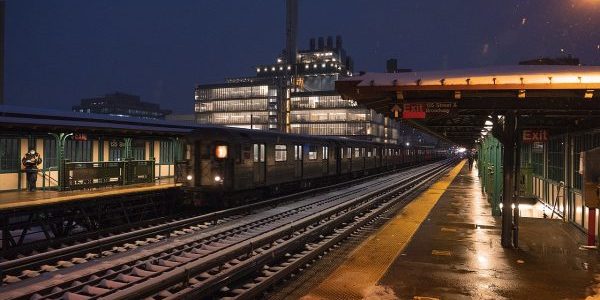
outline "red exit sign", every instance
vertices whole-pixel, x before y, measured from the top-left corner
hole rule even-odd
[[[402,118],[405,119],[425,119],[426,115],[426,111],[427,107],[424,103],[405,103],[403,106]]]
[[[548,131],[545,129],[524,129],[522,132],[522,139],[523,143],[548,142]]]

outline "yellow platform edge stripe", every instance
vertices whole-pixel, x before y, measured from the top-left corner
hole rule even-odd
[[[32,200],[27,200],[17,201],[0,204],[0,210],[16,209],[34,206],[54,204],[64,202],[89,199],[108,196],[132,194],[140,192],[145,192],[166,189],[183,186],[179,183],[175,184],[169,183],[171,184],[162,184],[151,186],[139,187],[135,187],[97,192],[91,192],[86,194],[70,195],[61,196]]]
[[[358,246],[341,265],[322,282],[308,294],[300,299],[306,300],[313,299],[361,299],[369,297],[377,288],[377,283],[385,273],[395,259],[408,244],[422,223],[465,164],[464,160],[412,201],[376,232]]]

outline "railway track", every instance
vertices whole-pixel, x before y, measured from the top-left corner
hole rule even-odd
[[[157,220],[144,222],[135,226],[121,226],[104,231],[65,238],[46,243],[46,246],[40,245],[34,248],[30,245],[21,252],[16,249],[10,249],[0,256],[0,278],[3,285],[23,280],[57,268],[65,268],[92,259],[112,254],[113,251],[121,252],[132,247],[131,243],[143,244],[156,242],[166,237],[175,236],[188,232],[207,228],[234,220],[262,209],[271,207],[328,191],[358,184],[376,178],[410,169],[406,168],[373,175],[329,186],[320,187],[251,204],[192,217],[184,218],[164,218]]]
[[[89,252],[74,263],[47,265],[28,274],[22,274],[15,281],[0,288],[0,298],[13,299],[136,299],[148,297],[154,299],[200,298],[204,296],[218,294],[223,297],[244,298],[260,293],[271,284],[283,278],[350,234],[371,221],[397,203],[394,199],[400,199],[447,168],[451,163],[445,162],[424,166],[364,183],[345,190],[340,190],[237,218],[210,226],[204,223],[197,223],[175,230],[147,232],[131,232],[140,236],[135,242],[99,253]],[[144,239],[144,234],[154,235]]]

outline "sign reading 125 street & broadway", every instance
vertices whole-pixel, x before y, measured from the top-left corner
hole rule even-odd
[[[407,119],[425,119],[427,114],[450,114],[451,110],[457,108],[457,102],[429,102],[425,103],[404,103],[403,108],[402,118]]]

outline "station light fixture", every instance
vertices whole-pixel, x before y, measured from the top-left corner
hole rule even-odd
[[[273,66],[271,69],[271,71],[275,71],[275,67]]]
[[[594,94],[594,90],[586,90],[584,94],[584,99],[592,99]]]
[[[462,98],[461,91],[455,91],[454,94],[454,99],[456,100],[460,100]]]
[[[518,93],[518,98],[521,99],[525,99],[526,95],[526,91],[524,90],[519,90]]]
[[[289,64],[287,67],[287,70],[291,70],[291,66]]]
[[[187,175],[186,179],[189,181],[190,181],[194,178],[193,177],[190,173],[190,175]]]
[[[256,69],[257,73],[258,73],[262,70],[259,68]]]
[[[488,131],[489,131],[493,128],[493,124],[490,120],[486,120],[484,124],[484,129]]]

